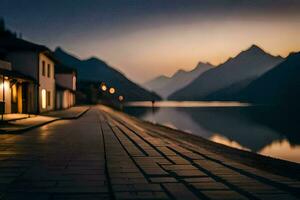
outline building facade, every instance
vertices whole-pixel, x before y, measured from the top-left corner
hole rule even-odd
[[[54,65],[55,65],[54,61],[52,60],[44,54],[40,52],[39,57],[39,107],[39,111],[41,112],[50,111],[55,109],[55,91],[56,93],[55,86],[55,69]]]
[[[0,114],[17,113],[28,113],[28,109],[33,103],[33,92],[29,89],[35,87],[36,83],[32,78],[13,70],[12,71],[11,63],[0,59]]]
[[[21,73],[34,79],[37,84],[29,84],[25,86],[27,92],[23,94],[27,96],[28,102],[26,108],[24,106],[24,111],[31,113],[38,113],[43,112],[50,111],[55,109],[55,69],[54,65],[55,63],[55,59],[52,55],[52,53],[47,47],[40,45],[35,44],[24,40],[13,37],[7,38],[0,38],[0,50],[5,53],[7,59],[12,65],[12,69]]]
[[[65,109],[74,106],[76,102],[75,94],[76,92],[76,85],[77,77],[76,70],[73,69],[69,67],[65,66],[61,64],[58,64],[54,67],[56,67],[56,72],[55,76],[56,82],[56,89],[57,93],[56,94],[56,109]]]

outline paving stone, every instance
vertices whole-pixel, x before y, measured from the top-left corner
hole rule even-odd
[[[213,181],[209,182],[204,182],[192,183],[190,184],[198,190],[228,190],[229,188],[225,185],[219,182]]]
[[[204,177],[198,177],[184,178],[184,181],[190,183],[206,182],[209,182],[213,180],[212,178],[207,176],[202,176]]]
[[[169,159],[175,164],[181,164],[186,165],[184,164],[189,164],[191,163],[187,160],[179,156],[168,156],[168,160]]]
[[[125,178],[111,178],[110,180],[111,184],[117,184],[115,185],[126,184],[139,184],[148,183],[148,182],[144,177],[142,178],[135,178],[127,177]]]
[[[166,189],[172,196],[175,199],[188,199],[190,200],[199,199],[198,197],[189,190],[188,189],[186,186],[180,183],[164,183],[163,185]]]
[[[117,192],[136,191],[137,192],[159,191],[162,191],[162,189],[160,185],[158,184],[149,184],[145,183],[147,184],[135,184],[119,185],[112,185],[113,190]]]
[[[207,197],[212,200],[244,200],[249,199],[245,197],[236,192],[228,190],[219,190],[217,191],[201,191],[201,193],[205,195]]]
[[[126,200],[133,200],[137,199],[142,200],[140,199],[157,200],[155,199],[160,200],[169,199],[169,198],[166,193],[162,192],[119,192],[115,193],[115,199]]]
[[[150,178],[150,181],[154,183],[167,183],[178,182],[175,178],[169,177],[156,177],[154,178]]]
[[[197,177],[201,176],[205,177],[208,176],[199,170],[197,169],[195,170],[173,170],[171,171],[177,175],[177,176],[184,177]]]
[[[163,168],[167,170],[198,170],[197,168],[191,165],[162,165]]]
[[[97,200],[101,199],[102,200],[107,200],[112,198],[107,194],[76,194],[77,195],[71,194],[56,194],[52,196],[51,200]]]
[[[200,146],[191,146],[187,143],[161,137],[155,130],[147,130],[138,123],[132,121],[125,116],[112,113],[110,109],[101,106],[93,108],[80,118],[72,121],[67,120],[55,122],[27,132],[21,135],[0,135],[0,199],[45,199],[49,200],[62,199],[111,199],[114,195],[115,199],[202,199],[246,199],[238,192],[242,189],[258,199],[294,199],[297,198],[279,188],[266,183],[223,165],[220,163],[225,163],[234,167],[285,185],[294,188],[299,188],[299,181],[261,171],[229,160],[218,154],[209,151]],[[219,160],[217,162],[208,158]],[[208,157],[204,158],[202,154]]]
[[[52,197],[48,194],[32,193],[7,193],[0,199],[3,200],[50,200],[50,197]]]

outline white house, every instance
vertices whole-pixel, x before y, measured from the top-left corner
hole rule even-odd
[[[34,87],[35,83],[34,79],[23,74],[19,72],[12,70],[11,63],[0,59],[0,114],[13,113],[27,113],[27,109],[33,102],[33,98],[29,96],[30,89],[29,91],[29,86]]]
[[[28,93],[28,97],[32,103],[27,106],[27,112],[32,113],[36,113],[54,110],[55,108],[55,69],[54,65],[55,61],[51,51],[45,46],[35,44],[18,38],[12,37],[0,37],[0,50],[5,51],[8,61],[11,62],[13,70],[20,72],[23,74],[32,78],[36,81],[37,84],[27,86]]]
[[[76,80],[77,82],[76,70],[58,63],[55,66],[56,72],[55,76],[56,80],[56,108],[59,109],[65,109],[74,106],[76,102],[75,96],[76,88]]]

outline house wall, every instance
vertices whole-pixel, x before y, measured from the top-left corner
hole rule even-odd
[[[11,113],[11,90],[9,80],[6,80],[2,78],[4,78],[1,74],[0,79],[0,100],[1,102],[5,102],[4,113]],[[3,69],[7,70],[11,70],[11,63],[1,60],[0,61],[0,68]],[[4,82],[2,81],[4,80]]]
[[[3,61],[5,60],[0,60],[0,68],[2,69],[9,70],[13,69],[11,67],[11,63],[9,62]]]
[[[43,53],[39,54],[39,108],[40,112],[51,111],[49,110],[54,110],[55,106],[55,81],[54,74],[55,76],[54,66],[54,62],[46,56]],[[47,92],[50,92],[50,100],[48,105],[48,103]],[[44,73],[43,75],[43,63],[46,63],[44,64],[45,68]],[[43,105],[46,100],[46,105],[44,108]],[[50,69],[50,75],[48,78],[49,69]],[[43,91],[46,91],[46,97],[45,95]],[[48,69],[48,65],[51,67],[49,68]]]
[[[33,78],[38,81],[39,79],[39,54],[35,52],[26,52],[20,51],[22,52],[9,52],[7,56],[8,60],[10,61],[12,65],[12,69],[20,72]],[[30,84],[28,88],[28,96],[29,98],[27,108],[27,112],[33,113],[37,113],[39,110],[39,98],[38,93],[39,89],[38,85]],[[21,106],[19,101],[18,106],[18,108],[21,109]]]
[[[59,91],[57,92],[56,101],[56,108],[59,109],[64,109],[69,108],[75,105],[75,94],[69,90],[62,90],[64,91]]]
[[[55,76],[56,80],[56,84],[57,83],[62,86],[70,89],[74,91],[76,90],[76,78],[75,74],[71,73],[65,73],[63,74],[56,74]]]
[[[5,113],[11,113],[11,90],[9,80],[4,80],[4,84],[3,82],[3,78],[1,75],[0,80],[0,101],[5,103],[4,112]]]
[[[72,91],[66,90],[64,91],[63,102],[63,107],[64,109],[67,108],[74,106],[75,103],[74,99],[75,101],[74,93],[70,92]]]
[[[32,77],[38,80],[38,54],[34,52],[9,52],[7,56],[9,61],[11,62],[13,70],[16,70],[24,74]]]

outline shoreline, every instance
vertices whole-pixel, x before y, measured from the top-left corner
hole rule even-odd
[[[227,146],[223,144],[217,143],[196,135],[176,129],[142,120],[118,110],[113,110],[123,116],[130,119],[135,123],[141,126],[146,130],[153,133],[154,135],[167,138],[179,142],[184,144],[182,145],[188,145],[190,144],[200,146],[212,152],[220,155],[231,160],[259,169],[279,175],[280,175],[295,179],[300,180],[300,164],[293,162],[276,158],[271,157],[253,152],[235,148]]]

